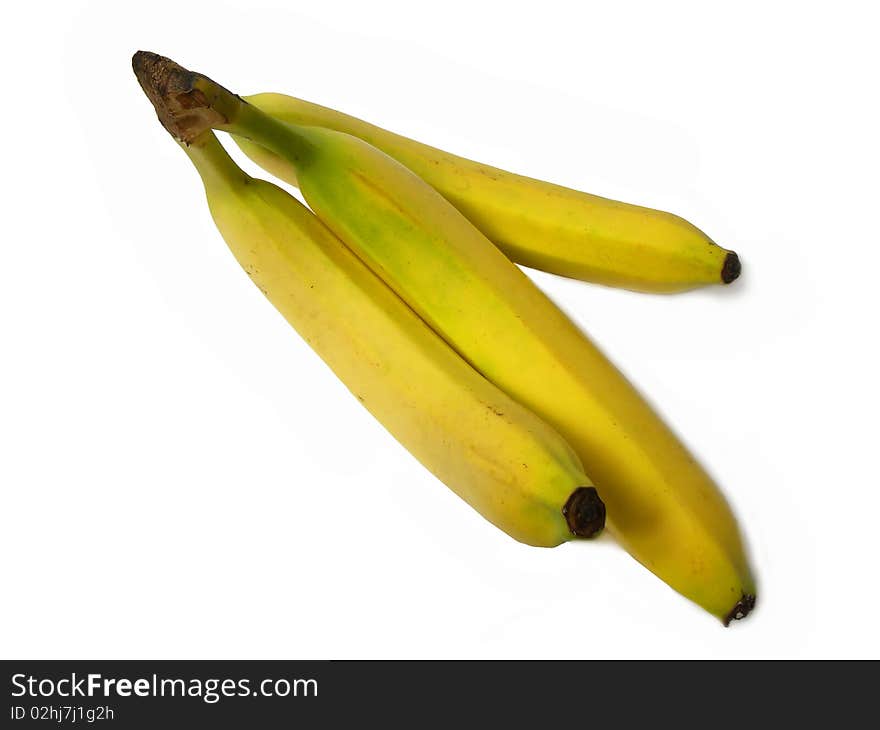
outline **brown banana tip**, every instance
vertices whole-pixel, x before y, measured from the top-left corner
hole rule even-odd
[[[571,533],[579,537],[590,538],[596,536],[604,528],[606,516],[606,509],[595,487],[579,487],[572,493],[563,507],[562,512]]]
[[[148,51],[137,51],[132,58],[132,68],[144,92],[154,107],[160,121],[167,131],[180,141],[188,144],[200,134],[215,125],[225,123],[227,119],[213,107],[200,89],[196,88],[196,82],[201,76],[186,69],[166,57]]]
[[[729,284],[736,280],[741,275],[741,263],[739,257],[735,252],[732,251],[727,253],[723,266],[721,274],[721,279],[724,284]]]
[[[723,620],[724,627],[728,627],[732,620],[739,620],[744,618],[754,609],[756,600],[755,595],[749,594],[743,594],[741,598]]]

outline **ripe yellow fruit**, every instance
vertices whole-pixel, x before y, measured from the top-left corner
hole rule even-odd
[[[515,262],[541,270],[586,281],[646,292],[675,292],[708,285],[732,283],[740,274],[740,262],[737,254],[719,246],[693,224],[673,214],[581,192],[479,163],[409,139],[335,110],[282,94],[266,93],[245,97],[246,101],[279,120],[303,126],[318,126],[354,135],[390,155],[421,177],[457,207],[477,228]],[[296,169],[282,157],[238,134],[233,138],[251,159],[284,181],[296,185]]]
[[[284,158],[296,170],[298,183],[307,202],[326,225],[465,359],[485,377],[556,428],[577,453],[608,508],[609,528],[621,543],[638,560],[674,588],[725,622],[746,615],[754,603],[755,586],[734,516],[712,480],[631,384],[548,298],[444,197],[404,166],[360,139],[328,129],[288,125],[258,110],[209,79],[174,66],[172,76],[157,92],[164,101],[159,113],[184,141],[210,126],[244,136]]]
[[[233,254],[255,284],[360,401],[422,464],[492,523],[516,539],[536,546],[554,546],[579,536],[593,537],[604,525],[604,508],[571,448],[554,430],[478,374],[432,331],[304,206],[274,184],[251,178],[238,168],[210,131],[183,147],[202,177],[212,216]]]

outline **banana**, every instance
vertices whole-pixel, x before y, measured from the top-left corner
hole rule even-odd
[[[302,194],[317,216],[468,362],[494,384],[556,428],[581,458],[607,506],[609,530],[636,559],[675,589],[726,623],[747,614],[754,604],[755,587],[735,518],[711,479],[620,372],[536,286],[439,193],[398,162],[356,137],[322,128],[288,125],[266,114],[204,76],[157,57],[151,62],[161,68],[150,88],[165,123],[187,142],[209,126],[246,137],[283,157],[295,168]]]
[[[552,547],[578,536],[592,537],[604,524],[604,508],[574,452],[555,431],[482,377],[433,332],[305,207],[276,185],[249,177],[237,167],[210,131],[183,147],[202,177],[212,215],[230,250],[257,286],[359,400],[422,464],[492,523],[517,540],[531,545]]]
[[[305,126],[320,126],[357,136],[401,162],[439,191],[512,260],[523,265],[572,278],[646,292],[675,292],[713,284],[729,284],[741,274],[738,255],[721,247],[688,221],[669,213],[604,198],[501,170],[439,150],[331,109],[282,94],[266,93],[243,98],[258,108],[283,121]],[[296,169],[281,157],[237,134],[234,140],[251,159],[279,178],[296,185]]]

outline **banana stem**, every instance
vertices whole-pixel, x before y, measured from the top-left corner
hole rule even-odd
[[[293,163],[296,169],[307,160],[313,147],[307,132],[298,126],[282,122],[240,99],[241,105],[236,116],[222,128],[226,131],[248,139],[264,147],[275,154],[282,155]]]
[[[198,171],[206,187],[221,187],[234,188],[248,184],[251,178],[237,165],[212,131],[206,130],[188,144],[178,140],[180,145],[186,153]]]
[[[276,153],[291,157],[298,164],[306,160],[313,146],[308,138],[308,133],[301,128],[279,122],[204,75],[184,68],[172,60],[151,52],[139,51],[133,55],[132,66],[140,84],[153,105],[162,124],[178,141],[187,146],[192,145],[210,128],[231,132],[255,141]]]

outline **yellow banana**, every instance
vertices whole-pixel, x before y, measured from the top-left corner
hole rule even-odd
[[[233,254],[257,286],[366,407],[419,461],[493,524],[521,542],[539,546],[555,546],[575,536],[593,536],[604,524],[604,508],[571,448],[544,422],[500,391],[468,365],[298,201],[275,185],[249,177],[237,167],[210,131],[183,147],[202,177],[212,216]]]
[[[725,622],[744,616],[753,607],[755,588],[735,519],[711,479],[619,371],[538,288],[441,195],[401,164],[356,137],[321,128],[288,125],[264,113],[205,77],[160,58],[161,74],[151,93],[161,99],[160,114],[182,140],[195,139],[208,125],[244,136],[285,158],[296,170],[300,190],[316,214],[411,307],[484,376],[557,429],[581,457],[607,506],[610,529],[634,557],[674,588]]]
[[[669,213],[604,198],[515,174],[469,160],[393,133],[346,114],[283,94],[265,93],[244,98],[248,102],[280,120],[304,126],[321,126],[361,138],[401,162],[439,191],[512,260],[526,266],[582,280],[647,292],[675,292],[713,284],[729,284],[740,275],[740,263],[737,254],[721,247],[688,221]],[[250,158],[280,179],[296,185],[296,169],[281,157],[237,134],[234,139]]]

